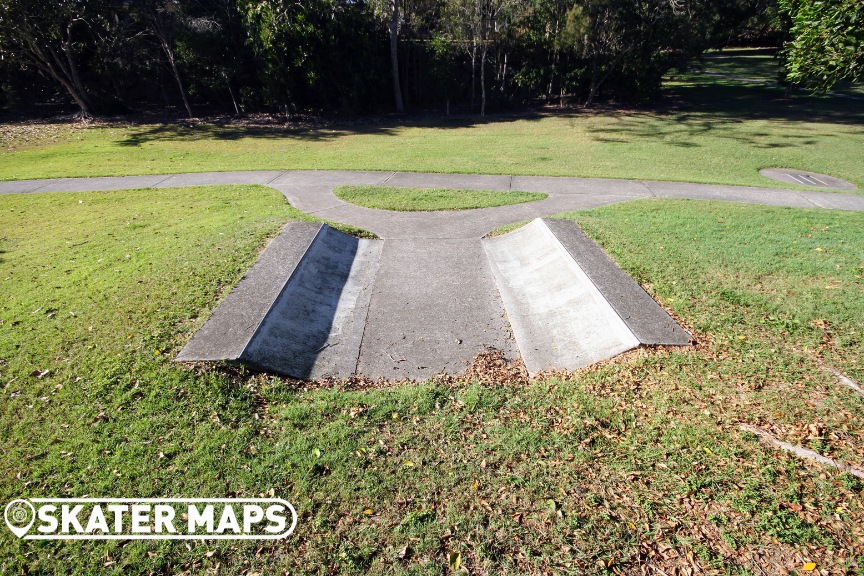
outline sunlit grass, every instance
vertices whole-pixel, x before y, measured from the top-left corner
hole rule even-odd
[[[385,186],[339,186],[333,190],[334,194],[347,202],[369,208],[385,210],[404,211],[435,211],[471,209],[509,205],[542,200],[546,198],[547,194],[526,192],[459,189],[392,187]]]
[[[736,427],[745,421],[844,462],[864,461],[864,402],[820,367],[823,361],[862,381],[864,214],[667,200],[647,200],[570,214],[695,335],[701,344],[693,349],[641,350],[571,375],[502,381],[483,376],[354,390],[350,382],[327,386],[303,384],[229,368],[189,369],[170,360],[284,222],[302,217],[277,193],[258,187],[0,196],[0,467],[0,501],[21,497],[252,497],[272,492],[297,506],[301,522],[288,541],[263,546],[239,543],[41,542],[0,539],[3,569],[12,573],[158,573],[200,571],[279,573],[443,573],[454,555],[472,572],[537,573],[566,569],[580,573],[635,572],[648,562],[669,573],[696,565],[704,572],[743,573],[757,564],[768,573],[798,569],[807,560],[834,574],[864,563],[862,487],[858,480],[772,451]]]
[[[66,127],[48,136],[19,137],[0,154],[0,179],[274,169],[332,169],[575,176],[683,181],[776,187],[789,186],[760,177],[757,170],[768,167],[788,167],[832,175],[851,181],[864,190],[864,163],[860,162],[860,151],[864,146],[864,102],[804,97],[784,101],[782,90],[696,74],[667,80],[667,101],[656,109],[619,109],[613,110],[553,109],[535,113],[480,118],[467,116],[378,121],[316,129],[295,129],[277,124],[257,127],[202,124],[96,126],[82,129]]]

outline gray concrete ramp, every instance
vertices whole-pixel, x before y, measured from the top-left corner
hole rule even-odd
[[[619,268],[603,249],[587,236],[576,223],[569,220],[548,218],[542,221],[595,286],[641,344],[648,345],[686,345],[691,342],[692,337],[625,272]]]
[[[286,226],[282,233],[268,247],[250,271],[223,301],[210,318],[177,357],[177,361],[238,360],[257,368],[299,378],[320,378],[326,376],[347,376],[355,372],[370,297],[382,245],[381,241],[358,239],[321,224],[295,223]]]
[[[317,238],[311,245],[241,356],[241,360],[258,368],[299,378],[317,379],[326,376],[347,376],[355,373],[370,299],[383,243],[379,241],[358,239],[324,225]]]
[[[239,360],[249,343],[322,228],[322,223],[290,223],[283,228],[282,233],[271,242],[249,271],[224,299],[204,325],[193,337],[177,357],[177,361],[192,361]]]
[[[598,259],[600,249],[586,237],[578,238],[581,231],[574,222],[538,220],[504,236],[483,240],[520,352],[530,374],[545,370],[580,368],[614,356],[643,344],[688,344],[690,337],[638,285],[606,256]],[[635,296],[636,300],[631,303],[627,300]],[[660,327],[652,325],[659,321]]]

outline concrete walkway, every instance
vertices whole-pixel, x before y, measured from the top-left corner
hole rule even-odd
[[[536,288],[507,270],[532,259],[530,252],[512,258],[481,240],[486,233],[504,224],[642,198],[688,198],[795,207],[864,211],[864,195],[664,182],[541,177],[333,171],[263,171],[0,182],[0,193],[75,192],[147,187],[164,188],[202,185],[261,184],[279,190],[294,207],[318,217],[371,230],[384,242],[349,241],[318,225],[289,225],[188,346],[179,359],[239,359],[269,370],[306,378],[357,373],[371,377],[423,379],[438,373],[461,373],[476,355],[489,347],[499,348],[510,358],[524,357],[531,371],[582,366],[565,352],[578,347],[566,345],[572,334],[529,325],[526,320],[544,314],[512,303]],[[543,201],[501,207],[453,212],[389,212],[350,205],[332,195],[333,187],[346,184],[534,191],[549,194]],[[582,275],[599,288],[618,316],[626,321],[628,303],[640,300],[633,292],[622,291],[617,309],[612,294],[623,281],[612,269],[603,273]],[[664,343],[662,336],[653,337],[651,325],[622,329],[613,354],[639,343]],[[572,238],[568,251],[587,254],[586,274],[603,259],[572,231],[553,231],[553,235]],[[293,308],[280,305],[279,295],[290,290]],[[669,343],[686,343],[687,333],[677,332]],[[304,260],[308,253],[324,255]],[[507,317],[516,319],[511,330]],[[551,356],[548,350],[566,350]],[[658,316],[658,327],[667,321]],[[560,258],[553,250],[547,257]]]

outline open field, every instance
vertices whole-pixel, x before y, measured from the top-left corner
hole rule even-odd
[[[715,73],[767,82],[777,82],[780,69],[780,62],[774,55],[772,50],[748,49],[733,49],[717,52],[712,52],[705,56],[703,63],[705,71]],[[832,91],[844,95],[864,97],[864,83],[841,82]]]
[[[696,333],[701,345],[692,350],[640,350],[584,371],[528,380],[519,368],[486,356],[462,379],[441,378],[417,384],[350,381],[305,385],[231,368],[186,368],[170,361],[283,221],[300,217],[272,190],[254,187],[0,196],[0,381],[2,385],[0,498],[85,495],[196,496],[263,495],[271,490],[295,504],[302,518],[294,536],[274,545],[151,543],[83,543],[0,541],[3,570],[12,573],[177,573],[189,570],[216,573],[442,573],[457,562],[473,573],[630,573],[650,564],[669,574],[695,567],[708,573],[760,574],[799,569],[810,561],[829,574],[864,567],[862,481],[776,452],[737,428],[743,421],[847,463],[864,463],[864,397],[838,385],[822,362],[862,381],[864,214],[649,199],[566,216],[578,220],[650,292]]]
[[[99,124],[88,128],[75,125],[3,125],[0,179],[144,174],[255,169],[342,169],[573,176],[665,180],[784,187],[759,175],[759,168],[788,167],[833,175],[851,181],[864,190],[864,164],[859,159],[864,144],[864,101],[802,97],[783,101],[783,90],[697,74],[675,77],[667,82],[667,107],[659,110],[554,110],[513,116],[387,119],[350,124],[300,128],[275,124],[248,125],[180,122],[172,125]]]

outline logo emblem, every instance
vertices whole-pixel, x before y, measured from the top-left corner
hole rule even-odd
[[[7,505],[4,515],[7,525],[12,532],[20,538],[29,531],[34,522],[36,517],[36,513],[35,509],[31,503],[25,500],[14,500]]]

